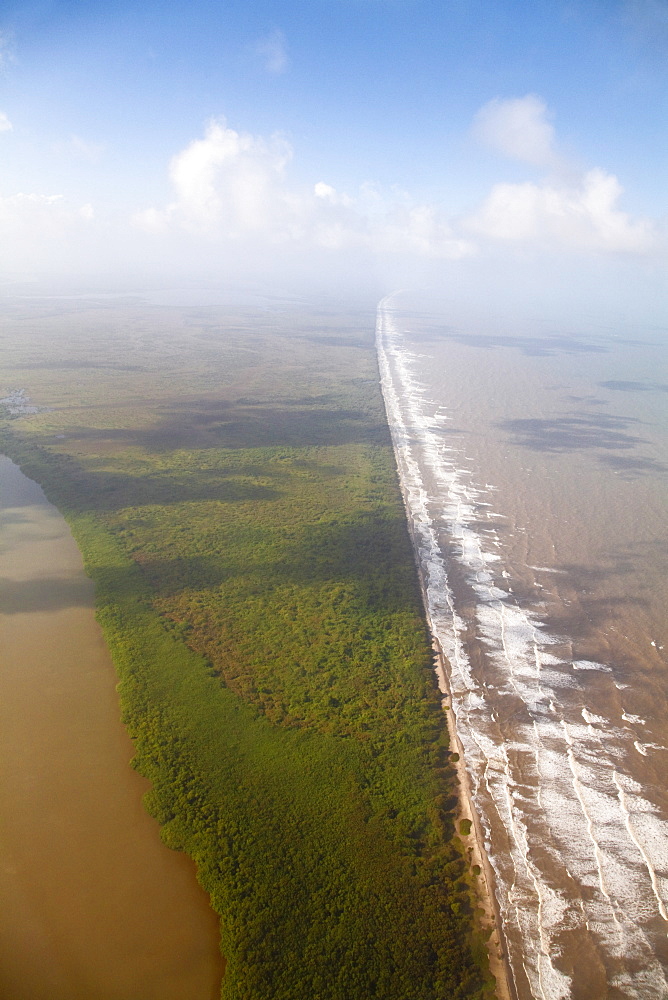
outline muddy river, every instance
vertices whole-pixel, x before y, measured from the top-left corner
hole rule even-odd
[[[211,1000],[219,995],[222,970],[217,919],[187,857],[166,848],[159,839],[158,826],[144,811],[141,799],[149,784],[129,766],[133,746],[120,722],[115,672],[93,613],[93,589],[67,525],[36,484],[26,478],[7,458],[0,457],[0,908],[0,995],[6,1000]]]

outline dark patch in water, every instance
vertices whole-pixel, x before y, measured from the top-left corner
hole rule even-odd
[[[567,636],[576,642],[582,642],[599,633],[604,625],[617,619],[620,613],[626,610],[637,608],[647,608],[647,602],[637,597],[609,597],[597,598],[581,593],[578,597],[577,607],[567,608],[563,605],[558,614],[548,614],[544,619],[547,629],[557,635]]]
[[[91,602],[91,590],[86,580],[71,581],[60,577],[49,578],[45,577],[39,580],[18,581],[0,577],[0,607],[3,615],[38,612],[52,612],[75,606],[82,607],[89,606]]]
[[[563,398],[570,401],[584,404],[588,406],[605,406],[610,405],[608,401],[599,398],[595,396],[584,396],[572,394],[566,394]]]
[[[609,381],[598,382],[598,386],[615,391],[633,392],[644,391],[649,391],[668,392],[668,384],[644,381],[607,380]]]
[[[643,457],[633,458],[625,456],[606,455],[600,457],[600,461],[614,470],[627,473],[634,478],[639,475],[656,474],[664,473],[668,471],[668,466],[664,463],[658,461],[650,457]]]
[[[517,350],[525,356],[549,357],[561,354],[599,353],[609,353],[609,347],[582,339],[566,336],[531,337],[496,335],[481,335],[450,332],[447,328],[436,333],[411,334],[411,340],[428,342],[449,340],[462,345],[486,349],[510,348]]]
[[[95,360],[66,360],[46,361],[41,359],[36,361],[16,363],[13,367],[17,370],[64,370],[94,370],[101,369],[125,372],[138,372],[145,371],[145,367]]]
[[[627,418],[613,415],[588,413],[567,417],[515,419],[502,422],[496,425],[502,430],[514,436],[514,444],[536,451],[558,453],[594,449],[606,449],[610,450],[631,449],[637,445],[647,443],[644,439],[627,432],[629,425],[643,423],[636,418]]]
[[[633,561],[624,555],[611,555],[608,565],[600,566],[578,563],[571,563],[560,566],[560,573],[570,575],[570,581],[575,588],[579,590],[592,587],[596,584],[615,576],[635,573],[635,567]]]

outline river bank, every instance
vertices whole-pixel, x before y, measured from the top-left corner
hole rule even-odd
[[[455,792],[415,569],[377,377],[368,317],[336,312],[180,311],[136,306],[59,308],[35,323],[28,392],[41,410],[4,426],[6,447],[66,516],[95,586],[98,619],[118,672],[124,723],[135,744],[136,766],[153,786],[148,805],[167,843],[190,854],[221,920],[226,994],[281,999],[313,995],[339,1000],[375,995],[403,1000],[491,996],[492,986],[472,910],[471,874],[448,808]],[[28,347],[17,330],[6,386],[20,384]]]

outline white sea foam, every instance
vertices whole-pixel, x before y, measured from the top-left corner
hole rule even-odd
[[[599,662],[588,660],[573,660],[572,664],[573,670],[590,670],[608,673],[612,672],[611,668],[607,665]]]
[[[622,713],[622,719],[625,721],[635,725],[646,725],[646,721],[637,715],[626,713],[624,710]]]
[[[601,716],[593,714],[583,707],[582,712],[582,716],[587,723],[591,726],[600,725],[606,726],[609,724],[607,719]]]
[[[589,660],[562,661],[563,638],[549,633],[536,606],[527,610],[515,604],[504,567],[499,567],[498,539],[479,522],[502,517],[486,505],[492,485],[477,486],[453,444],[447,441],[447,411],[428,400],[415,372],[417,365],[396,328],[389,299],[378,310],[377,345],[382,386],[409,519],[425,585],[426,608],[431,627],[449,663],[449,676],[438,681],[444,694],[450,687],[457,728],[496,881],[499,905],[509,941],[509,961],[517,984],[526,976],[532,996],[545,1000],[566,1000],[571,994],[571,979],[559,962],[564,934],[580,930],[589,935],[612,970],[610,982],[622,996],[658,1000],[668,994],[665,976],[652,948],[647,927],[657,914],[665,920],[668,877],[668,828],[624,773],[624,762],[635,743],[629,730],[585,709],[573,715],[573,691],[581,706],[585,696],[577,672],[612,673],[609,665]],[[474,599],[474,618],[465,621],[458,607],[448,571],[454,564]],[[492,670],[479,679],[468,655],[472,627]],[[499,721],[503,705],[512,705],[512,737]],[[626,959],[642,966],[642,974],[625,972]],[[643,719],[623,713],[624,721],[643,725]]]

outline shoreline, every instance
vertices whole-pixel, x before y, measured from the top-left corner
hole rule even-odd
[[[434,657],[433,667],[442,697],[442,706],[450,742],[451,752],[458,754],[458,760],[451,762],[456,771],[458,783],[458,806],[455,822],[456,833],[464,840],[458,829],[461,820],[470,820],[471,832],[466,838],[468,859],[471,866],[478,865],[481,873],[475,877],[474,893],[485,917],[478,918],[480,927],[491,924],[493,929],[486,943],[490,973],[495,977],[495,993],[498,1000],[519,1000],[508,956],[508,951],[499,907],[494,888],[495,882],[494,873],[484,845],[484,837],[478,812],[473,801],[470,779],[466,766],[463,746],[456,727],[456,715],[449,683],[448,662],[432,627],[428,607],[427,588],[411,517],[405,494],[403,481],[397,463],[397,471],[410,539],[419,581],[425,619],[429,631]]]
[[[403,483],[399,474],[402,496],[418,575],[426,622],[430,633],[434,655],[434,668],[442,698],[443,713],[447,725],[451,751],[458,755],[458,761],[451,761],[456,771],[458,783],[458,806],[455,822],[457,833],[467,845],[468,860],[471,866],[478,865],[481,873],[475,877],[475,892],[478,904],[483,911],[484,917],[478,919],[480,927],[491,924],[493,929],[486,943],[490,973],[495,977],[495,993],[498,1000],[518,1000],[514,979],[508,958],[508,951],[499,907],[494,888],[495,884],[494,873],[484,845],[484,837],[478,812],[473,801],[469,774],[466,768],[464,751],[456,726],[456,714],[450,688],[446,657],[435,634],[429,617],[426,584],[411,519],[404,494]],[[459,832],[460,820],[471,821],[471,833],[465,839]]]
[[[484,837],[478,812],[473,801],[470,779],[466,766],[463,746],[456,727],[456,715],[449,682],[448,662],[433,628],[430,617],[426,582],[413,523],[392,435],[398,479],[418,578],[425,620],[429,631],[435,661],[433,665],[442,699],[442,706],[450,741],[451,753],[456,752],[459,760],[451,762],[455,768],[458,782],[458,806],[455,824],[458,836],[462,837],[458,829],[460,821],[467,818],[471,823],[471,831],[467,838],[469,864],[480,866],[480,873],[476,878],[474,891],[479,905],[485,916],[478,919],[482,929],[485,921],[494,928],[486,943],[490,971],[495,979],[495,992],[498,1000],[519,1000],[508,956],[508,951],[499,907],[494,888],[495,882],[494,873],[484,845]]]
[[[408,499],[392,415],[385,388],[391,384],[391,371],[383,343],[382,322],[383,308],[390,297],[379,302],[376,329],[376,348],[381,388],[394,455],[397,477],[418,578],[425,622],[428,627],[435,661],[433,667],[438,683],[451,746],[458,755],[458,760],[454,761],[458,782],[458,807],[455,824],[459,836],[458,826],[463,818],[471,821],[471,831],[467,838],[467,854],[471,865],[479,865],[480,875],[476,876],[474,891],[484,916],[478,920],[481,929],[486,923],[494,928],[486,943],[490,973],[494,976],[497,1000],[518,1000],[495,890],[495,878],[484,844],[484,837],[479,816],[473,801],[470,779],[466,766],[462,743],[456,728],[456,715],[450,690],[448,662],[433,628],[429,608],[428,590],[415,531],[415,524]]]
[[[478,813],[473,802],[469,775],[466,768],[463,749],[456,726],[456,716],[448,684],[447,661],[436,638],[432,635],[432,644],[436,658],[435,669],[443,699],[449,702],[444,708],[452,752],[457,753],[459,759],[452,762],[455,768],[459,785],[459,806],[455,822],[457,828],[462,820],[470,820],[471,832],[466,838],[470,864],[480,867],[480,874],[476,876],[475,891],[479,905],[484,913],[484,921],[492,926],[492,932],[486,943],[490,970],[496,981],[495,990],[498,1000],[518,1000],[511,968],[508,959],[507,947],[499,908],[494,888],[494,873],[484,845],[484,837]]]
[[[509,430],[529,427],[553,378],[583,378],[588,390],[617,383],[603,381],[623,359],[616,351],[595,360],[584,375],[574,359],[504,361],[483,349],[484,339],[449,337],[447,309],[430,313],[420,293],[383,300],[378,308],[377,343],[381,380],[410,525],[422,570],[428,620],[444,654],[442,690],[450,686],[457,729],[490,860],[516,994],[606,997],[611,987],[634,996],[641,973],[647,995],[664,996],[666,989],[666,905],[659,878],[667,856],[665,784],[659,780],[665,725],[666,677],[661,656],[665,579],[654,579],[663,494],[658,478],[620,479],[618,490],[607,465],[531,450],[528,438]],[[614,545],[631,554],[621,576],[605,560]],[[554,401],[555,428],[579,405],[566,396]],[[645,403],[631,399],[625,413],[632,421],[646,416]],[[652,592],[640,615],[629,595]],[[648,515],[640,524],[634,516],[631,491]],[[651,436],[652,445],[662,454],[666,439]],[[607,609],[593,621],[591,608]],[[609,507],[597,501],[611,495]]]

